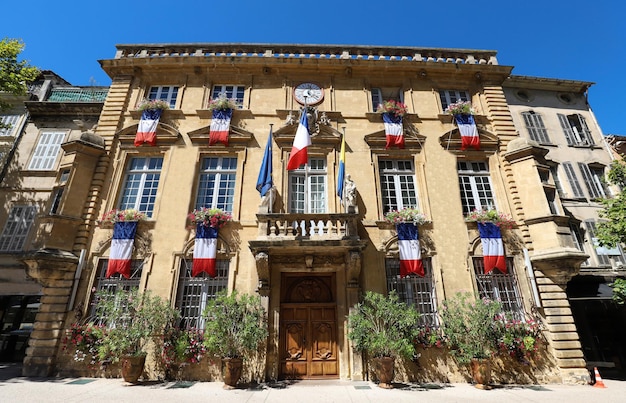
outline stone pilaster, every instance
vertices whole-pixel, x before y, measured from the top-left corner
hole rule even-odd
[[[28,255],[21,259],[27,264],[27,274],[43,286],[40,310],[36,315],[34,328],[31,334],[23,365],[23,376],[49,376],[53,375],[55,359],[63,333],[68,304],[73,284],[74,276],[78,263],[78,258],[71,253],[57,250],[43,249]]]

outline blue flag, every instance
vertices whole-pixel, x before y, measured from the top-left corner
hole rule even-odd
[[[265,196],[269,189],[273,186],[272,171],[272,130],[270,126],[270,131],[265,151],[256,186],[256,189],[260,192],[261,196]]]
[[[340,157],[338,173],[337,178],[337,194],[342,201],[343,199],[343,195],[345,176],[345,133],[342,139],[342,141]]]

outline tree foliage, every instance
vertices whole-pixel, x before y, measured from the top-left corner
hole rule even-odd
[[[626,304],[626,279],[617,278],[611,285],[613,290],[613,301],[618,304],[622,305]]]
[[[13,39],[5,38],[0,41],[0,94],[3,93],[15,95],[25,95],[28,89],[27,84],[37,78],[40,72],[38,68],[31,66],[24,60],[18,61],[18,57],[25,47],[24,43],[18,39]],[[0,112],[7,110],[12,106],[0,97]]]
[[[600,246],[604,246],[613,247],[617,245],[626,243],[626,193],[622,191],[626,189],[626,163],[621,159],[612,161],[610,170],[607,176],[607,181],[611,184],[618,186],[622,190],[617,196],[610,198],[602,199],[603,208],[598,215],[605,220],[598,223],[596,235]]]

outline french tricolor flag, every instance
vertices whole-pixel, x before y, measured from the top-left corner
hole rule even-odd
[[[400,277],[402,278],[411,273],[413,273],[423,277],[425,273],[422,260],[421,259],[421,253],[418,235],[418,226],[412,223],[399,223],[395,225],[398,236],[398,240],[400,261]]]
[[[215,109],[212,112],[212,119],[210,127],[210,131],[209,146],[218,143],[216,142],[220,142],[227,146],[228,146],[230,124],[233,112],[232,109],[225,109],[221,110]]]
[[[461,136],[461,150],[464,150],[468,147],[472,147],[476,150],[479,150],[480,146],[480,140],[477,128],[475,122],[474,116],[470,114],[458,114],[454,116]]]
[[[388,149],[392,146],[396,146],[402,149],[404,148],[404,141],[402,120],[402,116],[398,116],[394,114],[390,113],[383,113],[383,120],[385,128],[386,138],[386,148]]]
[[[142,113],[134,143],[135,146],[139,146],[144,143],[148,143],[152,146],[156,146],[156,133],[158,124],[162,113],[162,109],[145,109]]]
[[[311,141],[308,126],[308,118],[306,109],[303,109],[301,115],[299,125],[297,129],[287,166],[287,170],[293,170],[308,162],[308,155],[307,148],[311,145]]]
[[[128,279],[131,275],[131,261],[133,245],[138,223],[137,221],[121,221],[114,224],[112,241],[106,276],[107,279],[113,274],[118,273]]]
[[[205,225],[201,222],[196,224],[196,234],[194,248],[192,267],[192,276],[194,277],[205,271],[210,277],[216,277],[216,258],[217,246],[218,228],[207,225]]]
[[[499,269],[502,273],[506,273],[506,264],[504,252],[504,248],[501,235],[501,231],[499,227],[493,223],[489,222],[477,222],[483,250],[484,262],[484,273],[487,274],[495,268]]]

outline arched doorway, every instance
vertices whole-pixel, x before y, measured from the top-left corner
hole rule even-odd
[[[337,313],[335,273],[306,274],[298,273],[282,273],[281,280],[281,297],[279,335],[280,378],[285,379],[335,379],[339,377],[339,367],[337,347]]]

